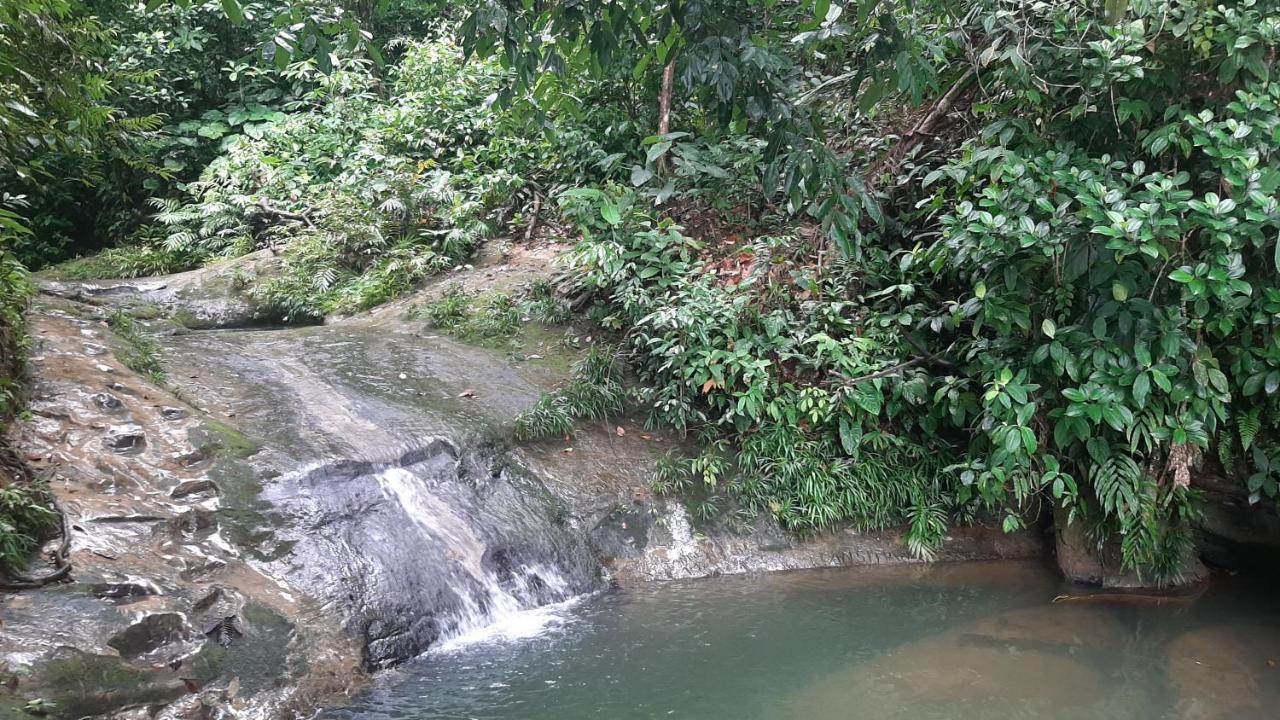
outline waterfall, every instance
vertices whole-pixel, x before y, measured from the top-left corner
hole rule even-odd
[[[263,497],[288,520],[279,524],[275,539],[289,551],[277,560],[274,570],[341,613],[349,630],[363,641],[368,667],[387,667],[436,647],[449,647],[483,638],[530,635],[557,621],[556,607],[603,586],[601,567],[582,534],[569,526],[552,496],[509,458],[458,447],[444,440],[433,440],[386,461],[343,460],[324,464],[282,477],[264,490]]]
[[[403,508],[413,527],[405,530],[418,533],[445,548],[452,565],[448,572],[463,574],[467,580],[450,586],[458,605],[443,624],[448,626],[437,642],[442,650],[494,637],[527,637],[553,623],[558,616],[538,610],[554,606],[563,606],[576,595],[569,580],[559,568],[546,563],[523,563],[504,569],[505,577],[485,562],[487,547],[474,526],[458,515],[450,505],[428,491],[422,480],[404,468],[390,467],[378,473],[377,478],[387,497]]]

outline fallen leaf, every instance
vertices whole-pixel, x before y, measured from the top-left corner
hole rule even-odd
[[[703,394],[707,394],[709,391],[717,386],[716,380],[712,378],[706,381],[702,386],[701,390]]]
[[[561,450],[561,453],[570,453],[574,452],[572,447],[568,447]]]
[[[468,388],[461,392],[457,397],[472,398],[476,397],[476,390]]]
[[[626,432],[624,428],[620,426],[616,426],[616,435],[619,437],[625,436]]]
[[[651,435],[646,434],[642,434],[643,435],[640,435],[641,439],[648,441],[653,439]]]

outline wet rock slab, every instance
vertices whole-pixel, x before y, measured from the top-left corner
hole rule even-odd
[[[266,718],[310,681],[308,666],[322,670],[330,684],[339,676],[323,667],[344,666],[347,685],[359,678],[357,653],[336,624],[307,610],[302,600],[245,563],[241,550],[222,535],[224,507],[209,474],[223,467],[229,442],[211,444],[205,461],[193,466],[180,460],[198,451],[190,436],[213,421],[181,408],[182,401],[136,376],[113,357],[85,345],[109,345],[107,328],[93,308],[78,314],[64,305],[43,308],[33,316],[32,420],[21,425],[15,444],[36,472],[45,476],[68,516],[71,532],[72,582],[0,596],[0,675],[0,711],[41,697],[58,703],[51,717],[105,716],[122,707],[156,708],[189,695],[192,681],[204,692],[224,692],[240,671],[251,657],[271,656],[253,666],[255,692],[238,697],[259,708],[257,716]],[[209,612],[238,616],[244,629],[242,637],[225,647],[203,632]],[[235,587],[235,601],[200,603],[218,587]],[[254,613],[274,620],[246,624],[243,618]]]

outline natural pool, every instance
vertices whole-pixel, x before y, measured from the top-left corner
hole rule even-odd
[[[669,718],[745,720],[1011,719],[1244,720],[1280,718],[1280,608],[1273,585],[1222,577],[1191,607],[1049,603],[1060,589],[1053,569],[1029,563],[977,563],[915,567],[826,570],[655,584],[604,593],[573,604],[532,611],[485,635],[456,641],[378,678],[373,687],[349,706],[326,714],[333,720],[412,719],[555,720]]]

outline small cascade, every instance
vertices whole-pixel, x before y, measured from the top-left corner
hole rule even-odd
[[[490,553],[477,528],[440,497],[428,491],[423,481],[405,468],[391,467],[378,473],[377,478],[387,496],[403,508],[412,525],[405,530],[421,534],[443,547],[452,565],[447,572],[462,576],[449,588],[457,600],[456,609],[442,621],[444,628],[438,642],[456,645],[458,640],[512,634],[524,635],[543,615],[528,613],[532,609],[565,602],[577,594],[562,571],[553,565],[539,562],[511,565],[504,553]]]
[[[276,563],[291,582],[343,612],[349,630],[363,639],[368,667],[387,667],[438,646],[497,636],[524,636],[556,621],[556,613],[542,608],[559,605],[602,586],[601,568],[582,535],[562,521],[563,510],[506,459],[499,460],[437,440],[386,462],[345,461],[323,465],[280,480],[262,493],[277,510],[290,516],[280,532],[291,551]]]

